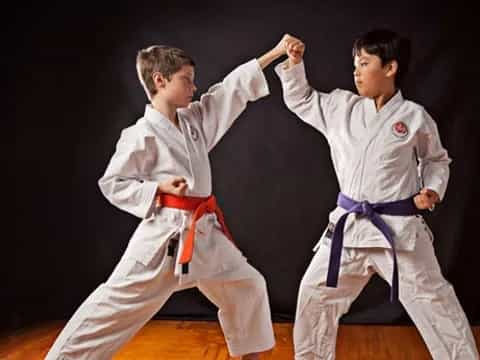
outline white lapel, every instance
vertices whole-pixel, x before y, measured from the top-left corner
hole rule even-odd
[[[194,188],[195,179],[194,162],[193,158],[195,158],[196,150],[194,142],[199,141],[198,137],[198,133],[193,132],[192,128],[187,119],[183,118],[181,114],[178,111],[177,114],[179,121],[179,125],[183,134],[184,143],[186,149],[189,162],[190,171],[192,175],[192,182],[189,187]],[[197,137],[195,139],[195,133]]]
[[[148,104],[146,107],[144,116],[153,128],[162,133],[166,131],[168,132],[167,141],[173,140],[180,144],[181,146],[185,146],[185,142],[184,137],[180,130],[168,119],[161,113]]]
[[[378,135],[381,129],[390,124],[390,117],[399,107],[403,102],[403,97],[399,89],[394,96],[377,112],[374,100],[370,99],[367,100],[366,107],[367,107],[366,112],[370,115],[373,111],[374,113],[373,117],[368,122],[372,124],[367,124],[367,135],[361,143],[361,147],[364,151]]]

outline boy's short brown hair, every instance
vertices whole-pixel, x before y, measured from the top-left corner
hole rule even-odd
[[[139,50],[136,60],[136,66],[139,79],[145,89],[146,92],[149,99],[153,98],[157,91],[154,84],[153,75],[156,71],[160,73],[169,80],[171,75],[180,70],[182,66],[187,65],[195,66],[194,60],[182,50],[177,48],[163,45],[157,45]]]

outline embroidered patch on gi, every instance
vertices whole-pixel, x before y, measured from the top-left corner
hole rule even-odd
[[[400,121],[399,121],[394,124],[393,123],[392,130],[394,135],[400,138],[402,138],[408,135],[408,128],[407,126],[404,122]]]
[[[193,127],[190,127],[190,130],[192,138],[195,141],[197,141],[199,136],[197,129]]]

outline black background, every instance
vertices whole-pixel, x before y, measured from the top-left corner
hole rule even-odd
[[[4,140],[7,169],[4,210],[15,219],[14,235],[9,235],[12,221],[5,221],[2,245],[0,327],[17,327],[41,320],[68,319],[91,291],[108,277],[121,256],[139,220],[109,205],[96,186],[109,160],[121,130],[141,117],[147,100],[134,72],[136,50],[154,44],[167,44],[185,49],[196,60],[197,97],[238,65],[269,50],[287,32],[304,39],[307,47],[305,58],[308,77],[313,86],[326,92],[338,87],[353,90],[351,48],[354,37],[373,27],[386,26],[412,38],[413,56],[409,75],[402,95],[423,105],[437,122],[443,143],[453,160],[447,198],[427,219],[435,234],[436,253],[445,277],[451,282],[471,323],[480,323],[478,205],[479,146],[478,101],[478,21],[469,7],[444,7],[438,2],[344,2],[340,1],[242,2],[138,2],[107,4],[72,3],[31,5],[4,14],[4,110]],[[267,279],[274,321],[293,320],[298,284],[313,254],[311,250],[326,226],[328,213],[334,206],[338,188],[325,138],[288,111],[282,100],[279,81],[271,66],[265,70],[272,95],[250,105],[211,154],[215,191],[237,243],[251,262]],[[404,323],[410,320],[401,306],[388,303],[389,289],[382,279],[373,278],[342,321],[346,323]],[[216,310],[195,288],[174,295],[156,317],[214,319]]]

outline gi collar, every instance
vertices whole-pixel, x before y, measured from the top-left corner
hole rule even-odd
[[[180,133],[179,129],[164,115],[153,107],[151,104],[147,104],[145,108],[145,112],[144,116],[152,125],[156,127],[160,127],[169,131]],[[182,121],[180,116],[178,116],[178,111],[177,114],[180,123]]]
[[[383,105],[381,109],[377,112],[376,107],[375,100],[370,98],[370,102],[372,107],[374,111],[374,113],[381,114],[389,113],[394,108],[398,105],[400,105],[403,101],[404,99],[402,95],[401,90],[397,90],[395,94]]]

